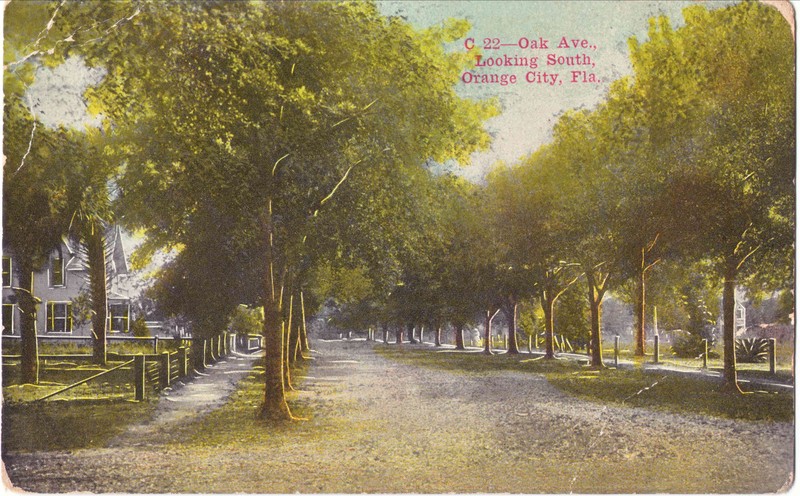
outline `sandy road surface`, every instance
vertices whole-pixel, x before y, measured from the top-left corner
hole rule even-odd
[[[175,442],[182,437],[181,426],[204,412],[175,400],[168,413],[177,423],[163,416],[143,426],[136,426],[110,447],[63,453],[10,454],[7,458],[7,471],[17,486],[39,492],[220,492],[224,493],[361,492],[403,493],[424,492],[600,493],[605,492],[775,492],[790,484],[793,461],[794,428],[789,423],[758,423],[673,414],[597,404],[574,399],[551,387],[542,376],[505,372],[478,374],[437,371],[392,362],[376,354],[367,342],[315,342],[319,354],[305,373],[299,391],[291,399],[312,415],[308,421],[281,428],[262,429],[257,438],[244,437],[236,425],[225,426],[224,441],[210,445]]]

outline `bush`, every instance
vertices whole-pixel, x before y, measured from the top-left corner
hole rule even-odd
[[[736,358],[737,362],[744,363],[756,363],[768,361],[769,356],[769,342],[767,339],[757,338],[750,338],[748,339],[736,340],[735,344]]]
[[[263,329],[264,314],[263,313],[263,307],[250,308],[245,305],[239,305],[233,312],[229,319],[228,329],[240,335],[255,334],[260,334]]]
[[[704,350],[703,337],[693,334],[688,333],[679,335],[674,339],[672,346],[673,355],[683,358],[696,358],[702,355]],[[708,338],[708,354],[709,358],[718,358],[719,354],[711,350],[714,343],[713,336]]]
[[[133,336],[138,337],[150,337],[150,332],[146,325],[144,318],[140,316],[135,319],[131,324],[130,330]]]

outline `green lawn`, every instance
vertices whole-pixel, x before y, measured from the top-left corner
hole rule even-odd
[[[776,352],[776,375],[769,374],[769,362],[751,363],[737,363],[737,370],[749,377],[760,377],[779,380],[786,382],[792,380],[793,374],[794,348],[778,345]],[[662,347],[659,359],[659,363],[695,369],[701,369],[704,364],[701,358],[685,358],[674,356],[668,347],[665,351]],[[632,349],[622,348],[620,352],[620,359],[628,361],[652,363],[653,359],[652,348],[648,348],[648,352],[644,358],[634,356]],[[722,371],[723,366],[722,349],[713,349],[717,352],[718,358],[708,358],[708,370]],[[606,344],[603,351],[604,360],[608,363],[613,363],[613,345]]]
[[[122,368],[78,386],[43,401],[34,401],[51,393],[117,365],[122,362],[112,362],[106,367],[85,363],[66,361],[50,361],[40,369],[40,381],[38,385],[18,384],[19,362],[6,363],[3,367],[3,385],[2,442],[3,452],[14,451],[61,450],[100,446],[117,434],[122,432],[127,425],[143,419],[150,414],[155,402],[135,402],[130,368]]]
[[[561,359],[550,361],[539,358],[531,358],[529,354],[511,355],[500,354],[489,356],[476,352],[435,351],[429,348],[416,348],[387,345],[376,345],[375,350],[385,357],[404,363],[468,374],[485,373],[508,370],[543,374],[552,385],[567,393],[586,400],[635,407],[641,407],[676,412],[702,414],[735,419],[789,421],[794,419],[793,396],[792,392],[755,392],[743,395],[735,395],[720,391],[720,381],[639,370],[617,370],[612,368],[596,371],[570,360]]]
[[[43,402],[4,404],[2,416],[2,452],[19,452],[65,450],[93,447],[101,447],[110,439],[124,431],[127,425],[147,419],[154,407],[156,402],[135,402],[131,400],[96,399],[68,400],[58,400],[54,399]]]

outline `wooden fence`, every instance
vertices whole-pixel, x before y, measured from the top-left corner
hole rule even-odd
[[[178,380],[188,375],[195,368],[201,368],[231,353],[235,348],[243,351],[253,351],[261,346],[260,338],[257,343],[248,340],[242,349],[234,334],[224,333],[215,337],[202,340],[202,344],[198,348],[202,353],[192,358],[189,346],[182,344],[175,349],[147,354],[135,354],[107,353],[111,360],[125,362],[118,366],[72,384],[39,399],[42,400],[51,397],[117,370],[132,373],[130,382],[134,387],[135,400],[140,401],[144,400],[148,392],[157,392],[167,388]],[[70,359],[79,360],[91,360],[92,354],[72,354],[68,355],[40,355],[39,358],[45,360],[51,359],[58,360]],[[3,361],[21,359],[20,355],[3,355]],[[154,343],[154,350],[157,350],[158,342],[157,337]],[[137,339],[154,339],[152,338],[133,338]]]

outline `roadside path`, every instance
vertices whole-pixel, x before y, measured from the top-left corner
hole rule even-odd
[[[188,378],[182,379],[160,393],[156,409],[151,419],[144,423],[131,425],[127,430],[109,443],[109,447],[136,446],[144,446],[163,443],[179,426],[194,421],[224,404],[228,398],[235,390],[240,379],[251,372],[255,361],[264,354],[249,355],[234,352],[207,366],[204,372],[193,371]]]
[[[749,422],[588,402],[563,394],[540,375],[510,371],[482,372],[436,370],[393,361],[374,351],[387,345],[357,341],[315,341],[316,358],[296,379],[299,391],[289,394],[290,406],[310,420],[282,426],[265,426],[255,420],[255,403],[215,424],[215,433],[196,432],[199,423],[182,429],[169,421],[169,413],[156,414],[155,429],[142,429],[140,444],[52,453],[12,454],[7,458],[9,475],[20,487],[37,492],[277,493],[665,493],[768,493],[787,489],[793,474],[794,427],[791,423]],[[218,367],[212,374],[226,371]]]

